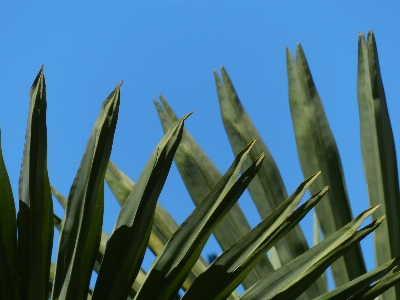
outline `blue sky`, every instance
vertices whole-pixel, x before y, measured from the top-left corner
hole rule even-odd
[[[124,80],[121,92],[121,106],[111,159],[133,179],[137,179],[151,152],[163,134],[152,100],[162,93],[180,117],[193,109],[194,113],[185,124],[187,128],[223,173],[234,159],[221,121],[212,70],[224,65],[229,73],[244,106],[258,128],[276,161],[288,190],[292,192],[303,179],[298,161],[289,108],[285,56],[285,48],[289,47],[293,53],[298,42],[302,44],[340,151],[352,209],[354,216],[369,206],[361,160],[356,89],[358,33],[373,29],[377,41],[381,68],[396,145],[400,143],[400,119],[395,117],[400,108],[398,97],[400,93],[399,71],[400,28],[398,24],[399,2],[357,1],[338,2],[314,1],[219,2],[215,1],[199,2],[33,2],[0,1],[0,122],[3,153],[16,199],[18,180],[24,142],[29,89],[41,65],[45,66],[48,106],[48,165],[51,184],[67,195],[102,102],[120,81]],[[159,201],[180,223],[195,209],[174,165]],[[112,230],[119,208],[108,190],[106,195],[104,229],[108,232]],[[254,227],[260,219],[248,195],[244,194],[239,202]],[[373,268],[372,238],[368,238],[362,244],[368,268]],[[311,238],[311,217],[302,223],[306,235]],[[207,253],[220,251],[213,240],[206,248]],[[55,211],[62,214],[60,207],[56,205]]]

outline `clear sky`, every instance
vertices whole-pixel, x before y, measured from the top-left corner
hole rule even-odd
[[[395,117],[400,108],[399,53],[400,45],[399,2],[369,1],[330,2],[326,1],[204,2],[189,1],[185,2],[91,2],[32,2],[0,1],[0,122],[3,153],[16,198],[25,133],[29,89],[41,65],[45,66],[48,106],[48,165],[51,184],[67,196],[89,136],[102,102],[120,81],[125,80],[121,90],[121,106],[111,159],[136,182],[149,156],[163,134],[152,100],[162,93],[180,117],[194,109],[194,113],[184,124],[222,172],[226,171],[234,158],[222,124],[212,71],[224,65],[229,73],[244,106],[258,128],[279,168],[289,193],[293,191],[303,179],[298,161],[289,107],[285,55],[285,48],[289,47],[293,53],[298,42],[302,44],[340,151],[354,217],[369,206],[361,159],[356,89],[358,33],[373,29],[377,41],[381,70],[396,143],[400,143],[400,119]],[[159,200],[180,224],[194,207],[174,165]],[[112,230],[119,208],[111,193],[106,191],[104,228],[108,233]],[[248,195],[244,194],[240,203],[253,227],[260,219]],[[371,237],[362,243],[368,269],[374,268]],[[311,239],[311,218],[307,218],[302,224],[307,237]],[[206,253],[221,252],[213,241],[206,248]],[[62,209],[55,204],[55,211],[62,216]]]

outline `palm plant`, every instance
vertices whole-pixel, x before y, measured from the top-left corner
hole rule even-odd
[[[393,139],[380,74],[374,37],[370,31],[367,43],[361,34],[359,40],[358,92],[361,126],[362,150],[369,194],[372,207],[354,218],[351,213],[338,151],[301,46],[296,47],[296,63],[288,49],[287,56],[289,83],[289,98],[299,157],[305,179],[289,197],[273,159],[236,94],[226,70],[222,67],[222,79],[214,73],[223,122],[236,157],[226,173],[222,175],[183,126],[190,113],[178,119],[162,95],[155,103],[165,134],[154,150],[136,183],[109,160],[118,116],[121,82],[104,102],[91,134],[79,168],[67,198],[51,187],[47,171],[46,85],[42,66],[32,85],[26,138],[19,184],[19,210],[17,219],[11,186],[0,149],[0,299],[169,299],[180,298],[178,290],[183,289],[182,299],[372,299],[383,293],[385,299],[400,299],[397,283],[400,279],[400,273],[393,270],[399,265],[399,223],[397,165]],[[174,159],[196,208],[180,226],[157,201]],[[104,178],[122,207],[111,236],[102,231],[104,203]],[[325,239],[310,249],[298,222],[315,207],[319,226]],[[246,188],[249,192],[262,218],[261,223],[251,229],[237,201]],[[358,242],[374,230],[377,268],[367,273]],[[215,235],[224,252],[209,264],[200,254],[211,233]],[[158,256],[148,272],[140,268],[147,246]],[[51,263],[54,225],[60,232],[56,264]],[[62,219],[53,213],[51,192],[66,210]],[[328,292],[326,279],[322,275],[331,266],[336,289]],[[99,274],[93,290],[88,287],[93,270]],[[370,214],[375,220],[365,227],[358,229]],[[307,189],[313,195],[299,206]],[[236,289],[240,283],[246,291],[239,296]]]

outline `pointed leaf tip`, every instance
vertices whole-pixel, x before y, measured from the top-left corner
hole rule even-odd
[[[298,51],[300,51],[303,55],[304,57],[304,51],[302,46],[300,42],[298,44],[297,42],[296,49]],[[296,59],[297,61],[297,56]]]
[[[371,214],[377,210],[381,205],[382,204],[378,204],[378,205],[373,206],[366,211],[370,210],[371,213],[369,214]]]
[[[185,120],[194,112],[192,109],[192,111],[183,116],[182,118]]]
[[[265,157],[265,153],[263,151],[260,156],[256,159],[257,163],[257,165],[261,164],[263,161]]]
[[[218,83],[220,82],[220,77],[217,71],[214,69],[213,75],[214,73],[214,78],[216,81],[218,87]]]
[[[320,171],[318,171],[314,173],[310,176],[308,177],[311,178],[316,178],[323,172]]]
[[[286,49],[287,60],[288,59],[294,63],[294,58],[292,52],[288,46]]]
[[[116,86],[115,90],[120,88],[122,85],[124,81],[122,79],[121,82]]]
[[[256,143],[257,139],[253,139],[245,148],[252,148],[255,143]]]

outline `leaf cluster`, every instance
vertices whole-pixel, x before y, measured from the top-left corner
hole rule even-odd
[[[292,194],[288,194],[273,158],[239,99],[227,72],[222,68],[222,80],[215,71],[215,78],[222,119],[236,159],[222,175],[183,125],[191,113],[179,119],[162,95],[155,104],[165,134],[155,148],[136,183],[111,162],[110,158],[119,112],[121,83],[111,92],[102,105],[68,196],[64,197],[50,183],[47,168],[46,83],[42,66],[31,87],[27,130],[18,190],[19,208],[17,217],[11,186],[0,147],[0,299],[91,299],[95,300],[134,299],[270,299],[373,299],[384,292],[384,299],[400,299],[398,283],[400,276],[396,269],[399,263],[400,209],[397,164],[392,131],[387,109],[374,36],[370,31],[367,42],[360,33],[358,68],[358,98],[361,128],[362,153],[371,207],[354,218],[350,208],[339,153],[303,50],[300,44],[296,47],[296,60],[287,49],[287,67],[289,86],[289,100],[300,163],[305,179]],[[196,208],[181,225],[177,224],[164,208],[157,202],[170,170],[173,160],[176,164]],[[121,206],[113,231],[110,235],[102,231],[105,180]],[[251,228],[237,201],[247,188],[263,220],[256,227]],[[378,268],[367,273],[359,242],[373,231]],[[310,249],[298,223],[315,207],[315,235],[318,242]],[[209,263],[200,255],[211,234],[215,236],[224,252]],[[141,267],[147,246],[157,256],[149,270],[145,271]],[[54,227],[60,231],[56,263],[51,262]],[[65,209],[62,219],[53,213],[52,193]],[[336,289],[328,291],[324,273],[331,266]],[[93,270],[99,274],[93,290],[88,287]],[[358,229],[370,215],[375,220],[362,228]],[[241,283],[246,291],[240,295],[235,290]],[[301,204],[307,189],[313,195]],[[320,229],[325,240],[319,242]]]

